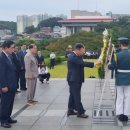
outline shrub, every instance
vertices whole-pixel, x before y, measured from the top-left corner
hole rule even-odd
[[[66,58],[63,56],[57,56],[55,60],[55,65],[61,64],[63,61],[66,61]],[[50,66],[50,58],[45,58],[45,62],[48,67]]]

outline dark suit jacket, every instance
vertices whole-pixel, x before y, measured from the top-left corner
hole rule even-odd
[[[27,53],[24,53],[21,49],[18,53],[18,56],[20,60],[21,68],[23,70],[25,70],[25,65],[24,58],[26,54]]]
[[[42,64],[44,62],[44,58],[42,54],[40,58],[37,54],[36,58],[38,62],[38,64]]]
[[[13,66],[13,62],[11,63],[5,54],[2,52],[0,56],[0,89],[4,87],[8,87],[9,89],[9,91],[15,91],[17,86],[17,82],[15,81],[17,81],[16,76],[16,69],[14,65]]]
[[[92,67],[90,68],[94,67],[94,63],[90,62],[84,62],[82,56],[78,56],[74,53],[72,53],[68,58],[68,63],[67,61],[68,68],[67,81],[70,82],[76,82],[80,83],[84,82],[84,67]]]
[[[21,68],[20,60],[17,54],[13,53],[12,54],[11,56],[13,57],[11,57],[14,64],[16,68],[16,71],[19,72],[20,72]]]

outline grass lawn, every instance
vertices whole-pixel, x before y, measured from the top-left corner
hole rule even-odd
[[[54,69],[50,70],[49,71],[51,75],[51,78],[66,78],[67,74],[67,66],[66,62],[61,63],[63,64],[57,65],[56,65]],[[89,76],[93,76],[98,77],[97,68],[89,68],[85,67],[84,71],[85,73],[85,77],[88,78]],[[92,61],[93,62],[97,60],[86,60],[88,61]]]

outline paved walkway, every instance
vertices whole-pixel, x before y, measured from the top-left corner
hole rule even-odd
[[[116,125],[115,121],[113,121],[110,117],[110,121],[107,119],[105,124],[105,117],[102,121],[98,119],[100,118],[94,118],[94,111],[96,112],[98,105],[101,93],[101,89],[102,89],[100,84],[103,84],[96,79],[86,79],[85,83],[83,84],[82,91],[82,101],[84,106],[87,111],[85,112],[89,115],[89,119],[83,119],[75,117],[77,116],[72,116],[68,118],[67,118],[66,114],[67,110],[67,105],[69,93],[68,92],[68,87],[67,83],[65,79],[51,79],[50,84],[45,84],[47,83],[41,84],[39,81],[38,84],[36,94],[36,98],[39,102],[36,104],[32,106],[27,106],[26,103],[26,92],[23,92],[16,95],[14,108],[13,112],[13,116],[18,120],[18,123],[11,126],[13,127],[8,130],[130,130],[130,126],[129,125],[125,127],[120,127]],[[109,87],[110,88],[109,90],[107,86],[104,93],[103,102],[101,107],[104,108],[100,116],[103,116],[103,112],[105,108],[112,110],[114,106],[114,89]],[[114,81],[110,79],[109,85],[114,86]],[[0,127],[0,130],[5,130],[5,128]]]

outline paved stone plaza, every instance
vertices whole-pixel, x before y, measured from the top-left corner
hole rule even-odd
[[[26,92],[23,92],[16,95],[14,108],[13,113],[13,117],[17,119],[19,123],[12,125],[11,129],[8,130],[130,130],[130,125],[124,127],[120,127],[116,125],[116,123],[114,119],[114,87],[114,81],[112,80],[109,81],[105,90],[101,107],[102,110],[97,119],[95,112],[96,113],[97,112],[99,100],[100,98],[102,87],[102,82],[97,79],[86,79],[85,83],[83,84],[82,91],[82,101],[84,106],[87,111],[86,110],[86,114],[90,115],[88,119],[84,119],[78,118],[75,116],[68,117],[66,116],[67,110],[67,105],[69,93],[68,85],[65,79],[51,79],[50,84],[45,84],[47,83],[41,84],[39,81],[38,84],[36,94],[36,98],[39,102],[36,104],[32,106],[27,106],[26,103]],[[5,130],[5,128],[0,127],[0,130]],[[103,114],[105,110],[106,114]],[[113,115],[111,114],[109,113],[113,113]]]

